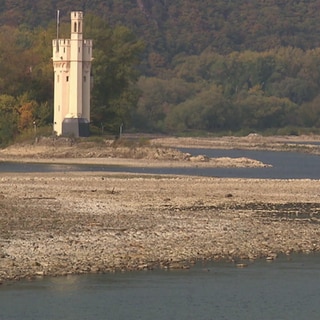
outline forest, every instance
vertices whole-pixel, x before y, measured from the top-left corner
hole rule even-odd
[[[52,133],[53,95],[53,76],[51,40],[56,36],[56,10],[60,10],[61,20],[60,29],[61,37],[69,37],[69,11],[83,10],[85,14],[85,37],[94,40],[93,86],[91,108],[91,130],[93,134],[116,133],[121,123],[128,132],[154,132],[174,134],[246,134],[253,132],[276,134],[298,134],[302,132],[319,132],[320,120],[320,0],[301,1],[297,0],[224,1],[158,0],[76,0],[3,0],[0,5],[0,145],[5,145],[24,135],[33,134],[35,123],[39,133]]]

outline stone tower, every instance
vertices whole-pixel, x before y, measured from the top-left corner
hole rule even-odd
[[[53,55],[54,79],[54,130],[57,135],[80,137],[84,137],[89,136],[90,110],[91,67],[92,55],[92,40],[83,40],[83,13],[80,11],[71,12],[71,39],[58,39],[58,26],[57,29],[57,39],[53,40]]]

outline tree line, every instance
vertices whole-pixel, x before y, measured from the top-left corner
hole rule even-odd
[[[138,85],[142,92],[138,105],[138,112],[144,125],[166,132],[201,130],[206,131],[265,131],[269,129],[292,128],[296,130],[306,127],[316,129],[320,124],[320,49],[304,50],[291,47],[282,47],[263,52],[248,51],[240,52],[233,52],[227,55],[222,55],[210,50],[196,56],[184,56],[176,60],[172,69],[161,77],[143,77],[139,79]]]

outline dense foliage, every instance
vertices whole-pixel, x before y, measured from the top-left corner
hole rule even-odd
[[[0,49],[0,145],[5,145],[20,134],[31,135],[47,126],[47,132],[52,134],[53,102],[53,70],[51,58],[52,54],[52,41],[56,36],[56,24],[54,20],[46,27],[38,27],[31,30],[25,26],[16,27],[12,26],[0,26],[0,40],[3,44]],[[145,47],[144,42],[138,39],[127,27],[119,25],[111,28],[103,19],[88,13],[85,17],[85,37],[94,39],[94,60],[93,64],[94,84],[92,91],[92,129],[102,127],[114,131],[122,123],[130,124],[131,119],[128,115],[130,110],[136,107],[139,96],[136,85],[138,74],[137,66],[140,62],[140,57]],[[60,37],[70,37],[70,23],[63,23],[60,27]]]
[[[126,0],[50,0],[8,0],[0,2],[0,144],[5,144],[18,134],[34,129],[34,123],[41,127],[51,124],[53,91],[52,82],[51,41],[55,36],[55,10],[60,9],[62,21],[61,32],[68,36],[69,28],[69,11],[74,10],[85,10],[86,37],[94,39],[94,85],[92,95],[92,127],[114,131],[122,124],[128,129],[169,132],[194,131],[241,131],[245,133],[252,130],[263,131],[274,129],[280,132],[298,133],[299,128],[317,129],[320,124],[320,21],[317,14],[320,8],[320,0],[255,1],[241,0],[237,1],[145,0],[130,1]]]

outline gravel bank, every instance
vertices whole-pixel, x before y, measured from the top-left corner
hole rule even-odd
[[[136,167],[237,167],[266,167],[271,166],[256,160],[243,157],[237,158],[210,158],[205,155],[194,156],[188,153],[184,153],[178,150],[174,147],[167,147],[159,145],[158,140],[151,140],[147,143],[141,145],[135,140],[126,140],[118,143],[112,140],[104,140],[99,143],[91,142],[84,140],[77,141],[67,138],[48,138],[42,137],[32,143],[20,144],[14,144],[4,149],[0,150],[0,161],[43,163],[84,164]],[[165,145],[168,142],[163,141]],[[171,139],[168,140],[171,144]]]
[[[152,140],[152,143],[156,145],[162,145],[163,147],[198,148],[229,149],[265,150],[280,151],[289,151],[316,154],[320,154],[320,136],[314,135],[286,136],[263,136],[253,133],[247,136],[241,137],[228,136],[220,137],[201,138],[175,137],[166,137],[156,138]]]
[[[254,259],[264,257],[271,260],[279,253],[320,251],[320,205],[319,200],[320,180],[266,180],[226,179],[195,177],[179,177],[100,173],[73,173],[0,174],[0,283],[10,279],[31,278],[35,276],[75,274],[124,270],[150,269],[155,267],[170,268],[188,268],[196,259],[226,259],[243,266],[243,259]]]

